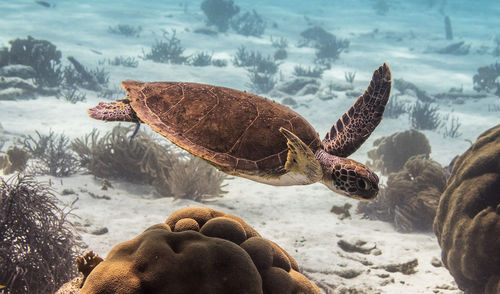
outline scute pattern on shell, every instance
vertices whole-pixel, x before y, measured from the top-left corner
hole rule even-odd
[[[480,135],[477,140],[468,150],[455,160],[447,187],[441,196],[434,224],[434,230],[442,250],[442,261],[456,281],[458,286],[468,294],[495,294],[500,293],[500,162],[500,124]]]
[[[315,152],[320,145],[320,140],[313,127],[302,117],[287,107],[274,102],[268,99],[244,92],[228,88],[192,83],[161,82],[145,83],[130,81],[123,81],[122,86],[128,93],[128,98],[133,109],[141,120],[151,126],[153,130],[165,136],[175,144],[202,158],[207,160],[223,168],[250,171],[266,171],[280,169],[286,161],[287,149],[285,137],[279,132],[279,127],[284,127],[296,135]]]

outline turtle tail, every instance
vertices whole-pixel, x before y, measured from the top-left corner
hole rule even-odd
[[[141,121],[137,116],[135,112],[132,108],[128,99],[119,100],[110,102],[101,102],[96,106],[88,110],[90,117],[96,119],[106,121],[116,121],[133,122],[140,123]]]

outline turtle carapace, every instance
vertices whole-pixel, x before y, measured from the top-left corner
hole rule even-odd
[[[356,199],[369,200],[376,197],[378,190],[378,176],[366,166],[347,157],[359,148],[380,122],[390,93],[391,83],[391,72],[385,63],[374,72],[370,85],[366,90],[332,127],[322,141],[316,131],[302,116],[285,106],[262,97],[238,90],[210,85],[179,82],[153,82],[149,83],[127,80],[121,83],[127,94],[125,99],[112,102],[102,102],[88,111],[92,118],[107,121],[118,121],[139,122],[147,124],[154,130],[185,150],[209,162],[223,172],[251,179],[256,181],[273,185],[302,185],[321,182],[332,190]]]

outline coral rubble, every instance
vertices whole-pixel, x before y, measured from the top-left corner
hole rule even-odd
[[[475,143],[453,163],[452,173],[446,189],[441,197],[434,223],[434,230],[442,250],[442,259],[444,266],[448,269],[460,288],[468,294],[477,294],[481,293],[492,294],[500,292],[500,171],[500,124],[480,135]]]

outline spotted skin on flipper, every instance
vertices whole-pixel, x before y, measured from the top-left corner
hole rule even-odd
[[[385,107],[389,99],[391,84],[391,73],[388,65],[384,63],[379,69],[374,72],[372,80],[366,91],[356,101],[351,107],[332,127],[325,137],[322,142],[325,150],[330,154],[342,157],[347,157],[357,150],[366,140],[381,121]]]

